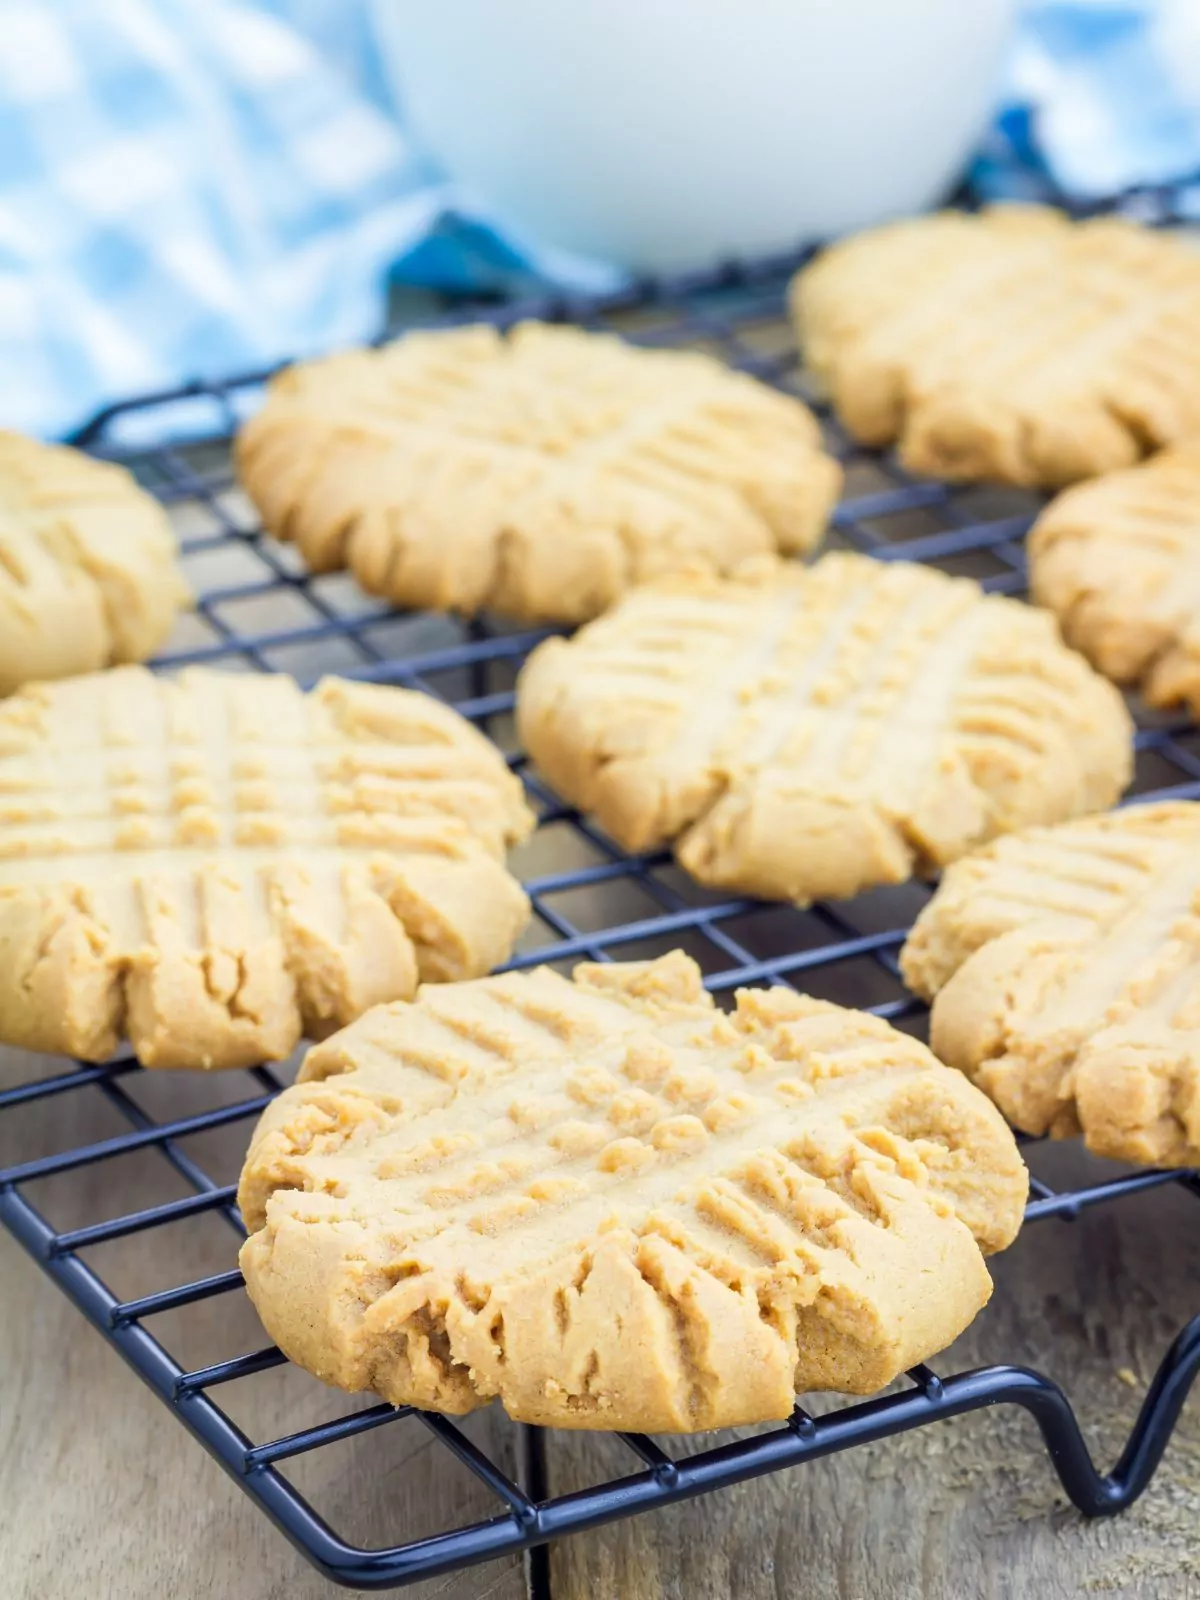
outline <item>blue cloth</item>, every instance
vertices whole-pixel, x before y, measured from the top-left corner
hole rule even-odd
[[[388,273],[456,289],[501,286],[523,271],[593,289],[615,280],[610,269],[565,258],[504,234],[487,215],[464,215],[453,191],[407,140],[372,34],[368,0],[0,0],[0,423],[48,436],[68,432],[102,404],[132,393],[244,370],[370,336],[382,326]],[[1004,105],[974,171],[983,193],[1084,197],[1200,171],[1200,7],[1193,0],[1039,1],[1025,15]]]
[[[357,90],[305,35],[260,4],[221,0],[0,0],[0,348],[4,378],[0,420],[36,433],[60,434],[116,396],[271,363],[287,356],[364,337],[380,325],[382,289],[390,263],[432,228],[445,203],[439,180],[414,154],[397,122]]]
[[[1092,203],[1136,187],[1179,185],[1172,199],[1185,215],[1200,215],[1200,4],[1195,0],[1040,0],[1026,7],[1012,53],[1003,103],[972,172],[974,188],[985,197]]]

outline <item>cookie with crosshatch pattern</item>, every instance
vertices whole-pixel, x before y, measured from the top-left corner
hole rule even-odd
[[[897,442],[903,464],[916,471],[950,479],[992,478],[1051,488],[1132,464],[1149,451],[1200,431],[1200,252],[1172,234],[1111,217],[1075,222],[1044,206],[991,207],[979,215],[950,212],[885,225],[836,244],[796,276],[790,299],[806,361],[829,385],[839,417],[857,439],[874,446]]]
[[[349,567],[365,589],[405,606],[495,612],[526,621],[578,622],[600,613],[635,581],[689,567],[723,572],[754,551],[808,552],[819,540],[842,480],[839,467],[822,450],[817,422],[800,402],[697,352],[636,349],[617,338],[528,322],[503,335],[487,325],[409,334],[379,350],[358,350],[293,367],[272,381],[264,408],[241,429],[236,448],[239,476],[272,534],[295,541],[313,571]]]
[[[986,1097],[885,1021],[781,989],[741,990],[731,1015],[716,1009],[694,963],[677,951],[654,962],[577,966],[570,982],[548,969],[420,990],[415,1001],[379,1007],[308,1054],[298,1081],[263,1113],[242,1171],[238,1202],[250,1233],[239,1257],[249,1292],[270,1335],[293,1361],[347,1390],[373,1389],[390,1401],[459,1414],[498,1396],[513,1418],[568,1427],[689,1431],[784,1417],[807,1389],[871,1392],[955,1339],[991,1295],[984,1255],[1009,1245],[1021,1222],[1028,1179],[1012,1135]]]
[[[473,977],[507,957],[529,914],[527,898],[503,865],[504,848],[528,833],[533,820],[500,754],[458,714],[417,692],[326,679],[307,695],[289,678],[187,670],[174,682],[133,666],[50,684],[30,685],[0,705],[0,1042],[102,1060],[127,1036],[144,1066],[231,1067],[286,1056],[303,1033],[319,1038],[377,1002],[413,993],[419,980]]]
[[[189,595],[177,563],[174,538],[162,507],[121,467],[93,459],[79,451],[0,431],[0,696],[26,682],[88,672],[111,664],[144,660],[163,642]]]
[[[730,579],[694,577],[645,586],[569,640],[550,639],[534,650],[517,683],[518,724],[525,747],[562,798],[593,814],[624,848],[641,852],[673,843],[680,863],[701,883],[796,902],[844,896],[950,862],[998,832],[1103,808],[1115,800],[1131,776],[1132,724],[1118,693],[1061,641],[1051,616],[928,568],[837,553],[807,568],[787,563],[758,562]]]
[[[1200,441],[1165,450],[1143,465],[1077,486],[1057,497],[1036,522],[1027,541],[1033,599],[1055,611],[1067,639],[1111,679],[1139,685],[1148,704],[1158,707],[1185,702],[1200,716]]]
[[[902,954],[903,976],[916,993],[933,1000],[931,1041],[937,1055],[979,1083],[1018,1128],[1066,1138],[1082,1132],[1089,1147],[1107,1157],[1171,1166],[1200,1165],[1200,804],[1168,801],[1013,835],[954,865],[916,923]]]

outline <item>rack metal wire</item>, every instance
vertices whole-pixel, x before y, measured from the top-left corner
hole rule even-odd
[[[282,1084],[273,1067],[233,1075],[244,1092],[216,1094],[200,1109],[159,1117],[147,1106],[146,1075],[128,1057],[105,1065],[69,1064],[0,1091],[0,1120],[24,1105],[99,1092],[126,1131],[28,1159],[0,1171],[0,1220],[102,1335],[316,1567],[346,1586],[386,1588],[535,1546],[570,1533],[1000,1402],[1022,1407],[1035,1418],[1067,1494],[1089,1516],[1109,1515],[1128,1505],[1150,1481],[1200,1364],[1200,1315],[1186,1326],[1163,1356],[1123,1455],[1108,1475],[1095,1469],[1066,1395],[1043,1375],[1014,1365],[941,1375],[920,1366],[900,1390],[814,1416],[799,1407],[786,1424],[750,1437],[720,1437],[697,1453],[674,1457],[649,1437],[623,1434],[631,1470],[620,1478],[555,1498],[546,1493],[541,1431],[514,1426],[516,1473],[504,1470],[454,1421],[380,1403],[280,1437],[252,1440],[221,1404],[221,1386],[253,1381],[285,1361],[276,1348],[254,1348],[209,1365],[188,1368],[153,1320],[242,1290],[234,1259],[241,1230],[233,1185],[216,1180],[188,1144],[216,1127],[249,1125]],[[447,700],[492,736],[522,774],[541,819],[541,853],[527,879],[535,926],[511,966],[648,956],[681,944],[699,960],[715,993],[746,983],[790,983],[919,1029],[923,1011],[898,981],[897,948],[928,890],[915,885],[801,911],[700,891],[663,854],[628,856],[545,787],[514,746],[511,718],[515,672],[541,632],[392,611],[365,598],[345,577],[309,577],[291,550],[265,537],[234,488],[227,445],[239,418],[254,406],[266,374],[143,397],[100,414],[80,435],[81,445],[126,462],[172,511],[199,597],[195,615],[156,665],[165,670],[200,661],[232,670],[291,670],[305,682],[326,671],[417,688]],[[914,481],[892,459],[860,451],[823,412],[827,441],[846,466],[847,494],[835,516],[829,543],[887,560],[922,560],[1014,595],[1024,587],[1022,540],[1037,502],[1017,491]],[[410,1416],[481,1481],[497,1503],[494,1517],[380,1548],[364,1548],[338,1535],[286,1475],[294,1458]],[[735,366],[809,399],[782,313],[783,285],[798,256],[645,284],[601,302],[561,296],[472,312],[504,325],[526,315],[616,329],[646,344],[707,347]],[[195,1223],[213,1214],[228,1224],[227,1269],[123,1300],[87,1256],[98,1247],[154,1229]],[[187,1188],[184,1196],[62,1229],[49,1220],[37,1186],[140,1152],[158,1155]],[[1200,733],[1180,718],[1138,713],[1136,798],[1200,796]],[[1116,1170],[1095,1182],[1057,1190],[1035,1179],[1027,1220],[1064,1219],[1169,1184],[1200,1198],[1198,1173]],[[176,428],[176,444],[140,446],[137,435]]]

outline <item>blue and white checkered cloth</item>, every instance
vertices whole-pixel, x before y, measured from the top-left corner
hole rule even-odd
[[[1027,5],[1011,56],[1005,98],[971,175],[978,192],[991,197],[1093,202],[1136,187],[1184,185],[1174,198],[1180,209],[1200,215],[1200,0],[1037,0]]]
[[[613,280],[611,270],[559,258],[507,237],[486,217],[459,218],[455,194],[407,140],[373,41],[367,0],[0,0],[0,423],[44,435],[65,434],[103,404],[127,394],[248,369],[369,336],[380,328],[389,270],[458,288],[488,286],[522,267],[589,287]],[[1200,0],[1036,1],[1025,18],[1006,103],[975,171],[986,193],[1090,196],[1200,170]]]
[[[42,435],[66,431],[112,397],[274,362],[288,354],[362,337],[379,322],[381,286],[390,262],[435,221],[442,204],[438,186],[408,145],[398,125],[326,65],[312,43],[261,5],[229,0],[0,0],[0,349],[4,350],[2,421]]]

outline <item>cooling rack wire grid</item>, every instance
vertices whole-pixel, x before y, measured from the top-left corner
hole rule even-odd
[[[315,1418],[295,1432],[255,1437],[244,1397],[287,1366],[249,1313],[235,1259],[242,1230],[234,1199],[238,1159],[257,1115],[287,1076],[273,1067],[213,1076],[146,1073],[126,1058],[104,1065],[30,1063],[28,1077],[0,1091],[0,1134],[24,1159],[0,1172],[0,1219],[82,1313],[315,1566],[346,1586],[386,1588],[520,1550],[534,1549],[533,1588],[545,1590],[544,1544],[562,1535],[1002,1402],[1032,1413],[1069,1497],[1090,1516],[1122,1510],[1150,1481],[1200,1363],[1200,1316],[1186,1326],[1163,1356],[1126,1447],[1111,1474],[1096,1471],[1065,1392],[1039,1373],[1007,1364],[938,1373],[923,1365],[877,1399],[796,1410],[785,1426],[704,1437],[690,1454],[641,1435],[621,1435],[628,1470],[567,1495],[547,1492],[544,1434],[488,1412],[486,1426],[338,1396],[289,1368],[304,1397],[286,1416]],[[228,447],[235,424],[259,402],[264,374],[132,400],[100,414],[78,437],[82,446],[126,462],[170,510],[199,601],[155,664],[165,670],[196,662],[236,671],[287,670],[307,684],[326,671],[419,689],[448,701],[495,740],[526,781],[542,827],[515,860],[534,905],[533,923],[511,966],[647,957],[680,946],[696,958],[718,995],[746,983],[787,983],[921,1031],[924,1009],[900,985],[896,952],[929,890],[912,884],[802,911],[699,890],[665,855],[627,856],[538,782],[513,742],[514,674],[543,632],[392,610],[365,597],[346,575],[308,576],[291,548],[265,537],[233,481]],[[1023,491],[912,480],[891,459],[859,450],[823,411],[827,441],[846,466],[846,488],[826,548],[851,548],[885,560],[920,560],[1014,596],[1024,589],[1023,538],[1038,503]],[[527,314],[616,330],[650,346],[696,346],[811,401],[783,313],[784,287],[798,256],[644,285],[602,302],[559,297],[468,312],[505,325]],[[371,1430],[422,1429],[484,1486],[495,1514],[438,1529],[414,1539],[399,1518],[391,1544],[371,1548],[336,1533],[296,1484],[299,1462]],[[1168,1184],[1200,1200],[1198,1174],[1133,1170],[1085,1160],[1061,1183],[1034,1176],[1028,1222],[1059,1227],[1089,1207],[1123,1205]],[[1200,732],[1183,719],[1138,709],[1136,797],[1200,797]],[[147,1230],[170,1230],[184,1280],[130,1294],[118,1279]],[[51,1101],[68,1142],[33,1158],[20,1142],[19,1119]],[[138,1202],[114,1215],[112,1173],[129,1173]],[[226,1352],[204,1362],[196,1354],[218,1330]],[[168,446],[137,442],[166,433],[182,441]],[[191,1258],[217,1269],[183,1274]],[[1042,1146],[1026,1149],[1037,1174]]]

